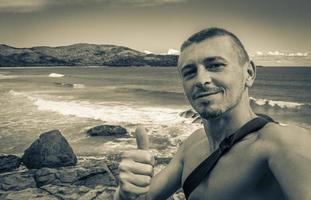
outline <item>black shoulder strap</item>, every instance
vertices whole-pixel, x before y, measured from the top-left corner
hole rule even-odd
[[[187,199],[191,193],[201,182],[209,173],[213,168],[222,155],[228,151],[234,144],[247,135],[260,129],[268,123],[273,121],[273,119],[267,116],[259,115],[261,117],[257,117],[251,120],[244,125],[234,133],[229,136],[223,140],[220,144],[218,149],[215,151],[207,158],[198,165],[191,173],[186,179],[183,185],[183,189],[186,197]]]

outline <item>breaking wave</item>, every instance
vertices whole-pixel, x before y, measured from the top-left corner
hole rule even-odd
[[[256,106],[264,107],[268,109],[275,109],[292,110],[310,109],[311,109],[311,104],[309,104],[294,102],[280,101],[265,99],[258,99],[251,97],[250,96],[251,104],[252,104]]]
[[[166,108],[162,107],[148,106],[138,106],[131,104],[126,104],[122,102],[102,102],[99,104],[95,104],[85,101],[82,102],[78,101],[63,101],[47,100],[42,98],[34,97],[25,93],[20,92],[16,92],[12,90],[8,92],[15,96],[23,96],[34,102],[33,103],[37,106],[39,110],[43,110],[55,112],[65,115],[71,115],[79,117],[84,117],[103,121],[116,124],[120,123],[125,124],[137,124],[141,123],[146,124],[164,124],[166,125],[180,123],[188,120],[178,115],[178,114],[184,110],[178,109]]]
[[[11,79],[19,77],[15,75],[10,75],[0,74],[0,80],[3,79]]]

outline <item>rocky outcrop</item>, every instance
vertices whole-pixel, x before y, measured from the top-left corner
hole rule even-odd
[[[36,183],[34,179],[33,175],[31,171],[27,172],[18,172],[6,174],[1,174],[0,177],[0,191],[17,191],[22,190],[28,188],[32,188],[36,187]]]
[[[118,181],[118,166],[120,159],[119,153],[114,155],[110,155],[103,158],[80,158],[76,166],[72,166],[55,168],[50,168],[32,169],[28,170],[22,166],[17,170],[12,172],[0,174],[0,199],[7,200],[34,199],[32,200],[112,200]],[[171,158],[162,158],[156,157],[156,168],[167,165]],[[173,200],[181,200],[185,199],[181,190],[168,199]]]
[[[18,157],[14,155],[0,155],[0,173],[5,172],[7,172],[15,169],[19,167],[21,162],[21,158]]]
[[[44,185],[52,184],[56,185],[63,184],[67,184],[81,186],[86,186],[94,189],[96,185],[116,186],[117,182],[114,176],[107,165],[105,161],[101,160],[92,160],[88,162],[84,162],[77,166],[66,167],[56,168],[42,168],[38,170],[34,173],[34,176],[37,186],[40,187]]]
[[[25,150],[22,160],[27,168],[36,168],[36,169],[44,167],[51,167],[49,168],[75,165],[77,163],[77,159],[72,149],[67,141],[58,130],[54,130],[47,132],[40,135],[39,139],[33,142],[29,148]]]
[[[83,200],[106,200],[113,199],[113,194],[115,190],[114,188],[99,185],[99,186],[93,189],[87,188],[89,187],[82,186],[62,185],[47,185],[41,188],[41,189],[57,198],[57,199],[72,200],[78,200],[76,199]]]
[[[60,87],[75,88],[81,89],[86,87],[85,86],[84,84],[67,83],[57,82],[54,82],[54,85]]]
[[[60,199],[56,197],[41,189],[35,188],[28,188],[23,190],[17,191],[12,191],[5,193],[4,192],[1,196],[0,194],[0,199],[7,200],[23,200],[21,199],[28,200],[58,200]]]
[[[49,168],[33,169],[29,170],[22,168],[14,172],[4,174],[0,174],[0,199],[12,200],[27,199],[58,199],[74,200],[77,199],[83,200],[99,199],[97,200],[103,199],[107,200],[112,199],[113,194],[117,185],[117,180],[106,163],[114,162],[109,160],[97,159],[83,159],[75,166],[62,167],[56,168]]]
[[[125,135],[127,132],[128,131],[124,128],[120,126],[110,125],[100,125],[98,126],[97,126],[88,130],[87,133],[88,135],[93,136],[118,136]]]
[[[189,110],[184,111],[179,114],[181,117],[188,118],[192,118],[192,120],[193,118],[192,123],[202,123],[202,119],[200,115],[192,109],[187,109]]]
[[[17,48],[6,45],[0,45],[0,67],[29,66],[177,66],[178,55],[163,55],[147,54],[125,47],[113,45],[78,44],[56,47],[45,47],[45,46],[29,48]]]

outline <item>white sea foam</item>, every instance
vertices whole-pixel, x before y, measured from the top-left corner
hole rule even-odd
[[[85,85],[83,84],[73,84],[73,88],[81,89],[85,88]]]
[[[57,78],[64,77],[64,75],[62,74],[55,73],[51,73],[50,72],[49,77]]]
[[[27,95],[26,94],[21,92],[17,92],[13,90],[10,90],[8,93],[13,96],[22,96],[26,97]]]
[[[16,78],[19,76],[12,75],[8,75],[0,74],[0,80],[3,79],[9,79]]]
[[[33,96],[22,92],[17,92],[12,89],[9,93],[15,96],[22,96],[27,98],[32,101],[37,106],[39,110],[43,110],[55,112],[65,115],[73,115],[73,116],[89,118],[117,124],[121,123],[126,124],[156,124],[169,125],[179,123],[191,123],[192,118],[185,118],[179,115],[179,113],[183,112],[183,109],[178,109],[150,106],[139,106],[123,102],[103,102],[95,104],[85,101],[65,101],[49,100]],[[283,108],[298,109],[305,104],[293,102],[277,101],[265,99],[256,99],[251,96],[251,100],[260,106],[268,106],[274,108]]]
[[[306,104],[294,102],[278,101],[266,99],[258,99],[251,97],[249,98],[257,104],[257,105],[264,106],[268,106],[286,109],[286,108],[295,109],[299,109]]]
[[[155,107],[138,107],[126,105],[112,105],[108,103],[99,105],[95,105],[78,102],[51,101],[38,98],[34,102],[35,105],[37,105],[39,110],[45,110],[52,111],[60,113],[64,115],[73,115],[79,117],[83,117],[102,120],[112,123],[145,123],[166,124],[170,124],[179,122],[184,120],[184,118],[178,116],[178,113],[182,110],[177,110],[165,108]]]
[[[41,98],[34,97],[24,93],[12,90],[8,92],[15,96],[22,96],[27,98],[32,101],[37,106],[39,110],[43,110],[57,112],[64,115],[73,115],[73,116],[89,118],[119,124],[117,123],[134,124],[140,123],[147,124],[151,123],[154,124],[165,124],[186,123],[191,123],[191,119],[186,119],[177,115],[184,110],[179,109],[175,109],[159,107],[143,106],[145,107],[128,104],[113,102],[111,103],[103,102],[99,104],[93,104],[86,101],[82,102],[76,101],[62,101],[48,100]]]

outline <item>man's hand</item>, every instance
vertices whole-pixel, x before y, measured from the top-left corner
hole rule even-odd
[[[122,160],[119,165],[119,170],[120,184],[117,193],[116,191],[115,199],[136,199],[140,195],[146,194],[149,190],[149,186],[153,175],[155,161],[154,156],[148,151],[149,145],[148,135],[147,137],[146,130],[142,127],[138,127],[136,130],[136,138],[138,150],[133,150],[127,151],[123,153]]]

